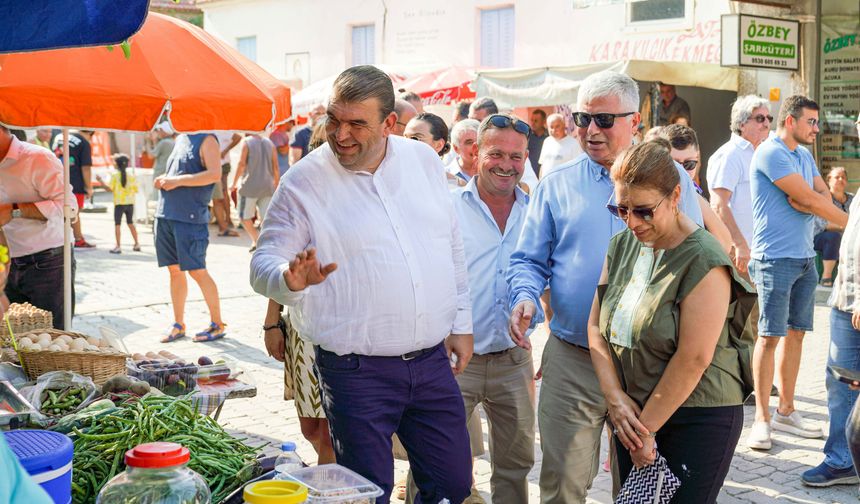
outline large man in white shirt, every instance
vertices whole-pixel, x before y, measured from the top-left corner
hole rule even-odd
[[[746,273],[750,255],[753,232],[752,196],[750,186],[750,166],[754,152],[758,145],[767,138],[773,117],[769,114],[768,101],[756,95],[747,95],[738,98],[733,104],[731,114],[731,138],[710,157],[707,168],[707,180],[711,196],[710,203],[716,214],[729,230],[732,242],[731,258],[739,272]]]
[[[63,165],[51,151],[33,144],[21,142],[4,127],[0,126],[0,226],[6,236],[11,260],[5,292],[11,302],[27,302],[52,313],[54,326],[64,330],[63,266],[64,220],[63,214],[64,198]],[[73,212],[77,213],[77,205],[71,194],[71,185],[65,184],[65,192],[69,197]],[[74,311],[74,271],[73,267],[72,290],[72,311]]]
[[[494,115],[484,120],[478,131],[478,143],[472,147],[477,161],[477,175],[464,187],[453,192],[452,197],[461,228],[468,266],[475,340],[475,354],[464,372],[457,377],[469,417],[480,403],[484,406],[490,429],[490,453],[493,464],[491,478],[492,502],[496,504],[517,504],[529,501],[527,476],[534,463],[535,421],[535,394],[534,373],[531,352],[515,345],[507,335],[508,310],[506,273],[525,219],[528,197],[517,185],[528,158],[528,124],[512,116]]]
[[[329,422],[337,461],[379,485],[385,492],[378,502],[388,502],[393,484],[392,434],[397,433],[407,451],[419,492],[418,502],[438,503],[443,499],[460,503],[471,493],[471,463],[464,404],[454,376],[467,366],[473,351],[471,306],[462,240],[446,185],[439,175],[443,168],[437,154],[426,144],[390,135],[397,121],[390,77],[372,66],[357,66],[344,71],[335,81],[326,112],[327,143],[290,168],[274,196],[251,265],[251,281],[255,291],[294,309],[298,332],[314,344],[324,408]]]
[[[579,144],[572,136],[568,135],[564,118],[559,114],[551,114],[547,120],[549,127],[550,135],[544,141],[539,163],[541,168],[541,177],[552,171],[555,167],[570,161],[583,152]]]

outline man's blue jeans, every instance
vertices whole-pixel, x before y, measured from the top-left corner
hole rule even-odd
[[[824,462],[829,466],[836,469],[844,469],[853,466],[845,431],[848,418],[858,396],[858,392],[850,390],[847,384],[840,382],[826,372],[827,399],[830,421],[828,438],[824,447],[825,458]],[[835,309],[831,310],[830,323],[831,340],[827,364],[853,370],[860,370],[860,332],[853,328],[851,320],[853,314]]]

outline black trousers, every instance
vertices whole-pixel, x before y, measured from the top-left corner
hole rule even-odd
[[[53,323],[55,328],[64,329],[63,248],[57,247],[32,254],[12,259],[5,292],[11,303],[21,303],[28,302],[37,307],[51,312],[53,316]],[[74,288],[75,266],[74,256],[72,256],[72,314],[74,314],[75,298]]]
[[[674,504],[702,504],[715,503],[730,467],[733,455],[743,427],[743,405],[718,407],[679,408],[659,431],[656,438],[657,452],[666,459],[671,472],[681,480],[681,486],[670,502]],[[616,438],[615,443],[619,475],[622,485],[633,468],[630,454]]]

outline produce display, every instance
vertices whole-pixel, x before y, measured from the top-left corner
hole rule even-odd
[[[61,416],[72,412],[82,405],[88,394],[87,389],[83,387],[69,386],[57,391],[48,389],[43,390],[40,398],[41,412],[50,416]]]
[[[183,395],[196,389],[198,384],[204,384],[229,380],[232,372],[231,368],[223,361],[215,363],[209,357],[201,356],[196,364],[190,363],[167,351],[161,351],[157,353],[134,354],[127,370],[128,375],[146,382],[168,395],[175,396]]]
[[[202,476],[210,487],[213,502],[220,502],[234,490],[253,477],[259,468],[256,458],[259,448],[249,447],[227,433],[211,418],[198,414],[189,398],[148,395],[141,398],[130,396],[117,407],[108,413],[91,417],[86,428],[72,428],[71,436],[74,442],[73,503],[78,504],[91,504],[100,490],[112,477],[124,470],[124,455],[126,451],[142,443],[157,441],[175,442],[187,447],[192,454],[188,467]]]
[[[40,376],[33,388],[28,393],[31,404],[44,415],[54,418],[67,415],[80,409],[94,400],[98,394],[98,389],[90,378],[68,371],[53,371]]]
[[[87,337],[73,337],[66,334],[54,335],[44,332],[37,335],[33,334],[29,336],[23,337],[18,340],[18,348],[22,351],[46,351],[69,352],[116,352],[105,340],[91,336]]]

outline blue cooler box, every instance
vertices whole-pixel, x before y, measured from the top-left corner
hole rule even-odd
[[[63,434],[49,431],[33,430],[17,430],[3,433],[12,451],[18,458],[21,464],[31,476],[52,498],[56,504],[71,504],[71,495],[73,444],[70,438]]]

